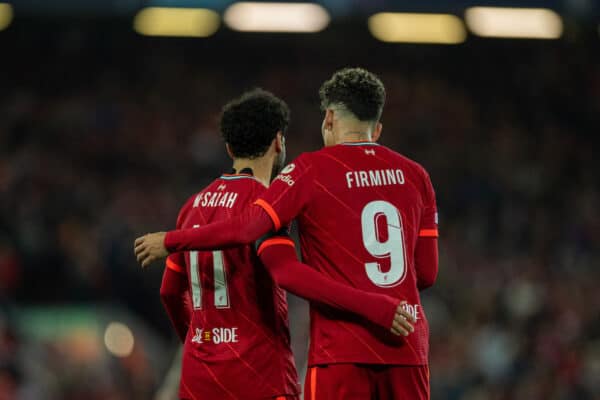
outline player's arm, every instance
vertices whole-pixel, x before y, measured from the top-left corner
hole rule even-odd
[[[417,286],[420,291],[432,286],[435,282],[438,272],[438,232],[437,209],[434,189],[427,173],[424,171],[424,207],[421,220],[419,234],[415,250],[415,266],[417,278]]]
[[[415,330],[411,323],[416,321],[402,306],[404,302],[386,295],[364,291],[339,283],[302,263],[297,258],[293,241],[286,235],[281,233],[268,236],[257,242],[257,252],[262,262],[278,285],[291,293],[312,302],[317,302],[344,311],[356,314],[398,335],[406,336]]]
[[[257,239],[274,228],[268,215],[259,207],[253,205],[241,214],[232,218],[190,229],[179,229],[167,232],[155,232],[137,238],[134,244],[134,252],[138,261],[143,267],[147,267],[151,262],[165,257],[170,253],[195,250],[202,251],[208,251],[216,249],[225,249],[253,243]]]
[[[187,275],[184,269],[184,262],[183,253],[176,253],[169,256],[167,259],[166,265],[160,290],[160,294],[163,305],[181,341],[184,342],[191,322],[191,318],[192,310],[189,295]]]
[[[253,243],[256,240],[273,229],[273,225],[270,218],[262,208],[255,205],[252,205],[242,213],[232,218],[214,223],[191,229],[175,230],[167,232],[164,238],[164,246],[169,252],[199,250],[225,249]]]
[[[417,275],[417,286],[420,291],[433,286],[436,280],[438,272],[438,242],[437,237],[419,237],[415,251],[415,263]]]
[[[139,262],[145,267],[155,260],[166,257],[169,253],[183,251],[224,249],[253,243],[259,238],[272,230],[276,231],[290,222],[302,209],[311,197],[312,184],[314,180],[311,163],[306,160],[307,156],[303,155],[285,168],[280,176],[274,180],[270,187],[254,205],[241,214],[231,219],[222,221],[196,228],[153,233],[137,238],[134,245],[134,251]]]

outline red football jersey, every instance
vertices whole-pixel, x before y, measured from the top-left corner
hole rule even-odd
[[[290,345],[286,293],[274,283],[266,269],[261,265],[252,246],[243,246],[220,251],[204,252],[192,251],[171,255],[167,261],[167,267],[186,274],[188,278],[193,310],[191,323],[185,340],[180,387],[180,398],[185,399],[263,399],[299,394],[298,378]],[[249,206],[267,188],[250,174],[222,175],[197,195],[192,196],[179,212],[177,228],[191,228],[228,218],[239,213]]]
[[[406,337],[397,337],[352,315],[343,313],[311,303],[311,334],[308,364],[355,363],[423,365],[428,363],[428,343],[429,329],[417,287],[414,254],[418,237],[437,237],[437,216],[434,190],[427,173],[419,164],[381,145],[366,142],[362,143],[346,143],[303,154],[282,170],[269,189],[256,203],[269,214],[275,226],[288,224],[295,217],[299,228],[303,261],[328,276],[356,288],[385,294],[407,301],[406,309],[416,317],[415,332]]]

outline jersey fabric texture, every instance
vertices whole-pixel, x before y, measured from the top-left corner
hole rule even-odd
[[[309,366],[342,363],[424,365],[428,364],[428,344],[429,328],[419,295],[414,259],[415,248],[419,239],[437,237],[437,216],[435,196],[428,174],[419,164],[383,146],[373,143],[348,143],[324,148],[315,152],[303,154],[282,170],[269,189],[255,203],[266,211],[277,230],[296,218],[299,229],[303,261],[333,279],[357,288],[389,295],[407,301],[406,309],[416,317],[415,332],[406,337],[397,337],[355,316],[311,303],[311,324]]]
[[[285,292],[276,285],[257,257],[253,246],[248,245],[213,252],[193,251],[174,253],[167,259],[167,267],[187,276],[193,309],[191,321],[185,341],[180,388],[180,399],[269,399],[284,396],[294,398],[299,393],[298,380],[291,350]],[[177,223],[177,229],[193,228],[235,216],[251,205],[266,188],[250,174],[222,175],[199,193],[191,197],[181,209]]]

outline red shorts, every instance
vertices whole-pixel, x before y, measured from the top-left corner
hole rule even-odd
[[[295,395],[290,395],[292,396],[281,396],[275,397],[265,398],[265,400],[300,400],[300,397]],[[187,400],[196,399],[195,397],[180,397],[180,400]]]
[[[401,366],[357,364],[331,364],[322,366],[311,367],[307,371],[304,390],[304,400],[429,400],[430,396],[429,381],[429,366]]]

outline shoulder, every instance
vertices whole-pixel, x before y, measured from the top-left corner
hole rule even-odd
[[[320,166],[329,162],[333,159],[337,158],[337,151],[342,146],[328,146],[315,151],[309,152],[305,152],[299,155],[292,163],[304,169],[314,169],[318,170]]]
[[[292,176],[297,176],[302,175],[313,170],[315,157],[315,152],[306,152],[302,153],[285,166],[279,173],[278,178],[289,175]]]
[[[199,194],[195,194],[191,196],[190,196],[180,209],[177,217],[176,226],[178,228],[180,228],[186,219],[187,216],[192,208],[194,200]]]
[[[195,193],[188,197],[188,198],[180,209],[178,216],[178,225],[180,220],[184,218],[190,210],[197,206],[201,200],[204,193],[208,191],[211,191],[214,186],[219,183],[219,178],[217,178],[201,190]]]
[[[268,188],[264,184],[259,181],[255,179],[248,179],[243,182],[239,182],[242,186],[240,192],[247,192],[250,202],[257,198],[265,192]]]
[[[418,162],[385,146],[380,146],[380,148],[384,149],[389,157],[395,159],[395,161],[401,164],[404,168],[412,171],[424,178],[429,179],[429,175],[426,169]]]
[[[423,165],[412,159],[385,146],[381,146],[385,153],[385,157],[397,166],[398,164],[405,174],[411,177],[418,191],[426,198],[432,198],[434,191],[433,186],[429,174]]]
[[[282,174],[287,169],[292,169],[296,167],[311,168],[315,159],[318,158],[319,151],[312,152],[306,152],[302,153],[298,156],[289,164],[282,170]]]
[[[200,196],[203,191],[200,191],[188,197],[188,198],[180,209],[179,215],[181,216],[182,215],[189,211],[193,206],[195,202]]]

